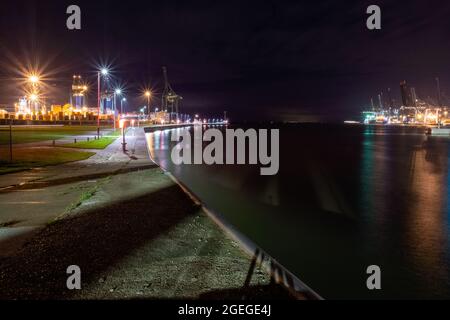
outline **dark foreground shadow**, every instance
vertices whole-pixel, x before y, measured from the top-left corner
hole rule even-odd
[[[88,287],[98,281],[107,270],[117,265],[132,252],[166,233],[184,220],[198,213],[199,208],[176,184],[148,194],[101,208],[94,209],[53,223],[41,230],[29,235],[28,241],[21,250],[11,257],[0,259],[0,300],[59,300],[79,298],[79,292],[68,290],[66,284],[68,276],[66,272],[68,266],[75,265],[79,266],[82,272],[82,285]],[[258,250],[254,256],[242,287],[211,291],[203,294],[198,298],[211,300],[222,299],[246,300],[263,299],[293,299],[286,289],[273,281],[268,285],[251,285],[251,279],[257,267],[260,255]],[[176,297],[155,296],[149,299],[172,299]],[[140,299],[137,295],[128,299]],[[205,274],[209,267],[205,265]],[[174,280],[179,276],[174,274]]]
[[[164,233],[184,219],[198,212],[198,207],[182,192],[178,186],[174,185],[150,194],[84,213],[78,216],[58,221],[48,226],[31,239],[17,255],[3,260],[0,269],[0,299],[63,299],[70,298],[72,292],[67,289],[66,284],[67,276],[66,271],[68,266],[77,265],[82,269],[82,283],[89,283],[95,279],[108,268],[118,262],[135,249]]]

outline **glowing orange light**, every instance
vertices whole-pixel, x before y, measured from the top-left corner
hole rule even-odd
[[[30,75],[28,78],[29,81],[34,84],[39,82],[40,78],[39,80],[39,76],[35,75]]]

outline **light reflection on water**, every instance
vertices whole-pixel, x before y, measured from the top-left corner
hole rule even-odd
[[[165,168],[173,173],[211,208],[221,213],[235,226],[325,298],[450,298],[449,261],[449,183],[449,138],[425,136],[424,129],[401,127],[310,125],[280,127],[280,173],[275,177],[259,177],[259,167],[239,166],[174,166],[170,160],[170,130],[147,135],[151,156]],[[366,267],[371,264],[378,264],[382,269],[382,291],[370,293],[366,288]]]

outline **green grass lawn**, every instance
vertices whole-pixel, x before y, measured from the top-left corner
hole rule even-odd
[[[13,162],[11,163],[5,160],[5,154],[2,154],[2,158],[0,161],[0,174],[4,174],[9,173],[26,170],[32,168],[59,164],[82,160],[89,158],[96,153],[82,151],[58,149],[59,148],[13,148]],[[2,153],[6,150],[6,148],[2,148]]]
[[[61,146],[70,148],[87,149],[104,149],[109,145],[112,143],[120,136],[121,132],[122,131],[118,130],[114,132],[113,132],[106,136],[101,137],[101,138],[96,140],[90,139],[90,141],[84,140],[86,141],[79,141],[76,143],[72,143],[63,145]]]
[[[81,135],[91,132],[95,134],[97,130],[97,126],[78,126],[44,127],[27,127],[13,127],[13,131],[12,135],[14,144],[34,142],[50,140],[57,140],[68,136]],[[9,127],[0,127],[0,145],[9,144]]]
[[[62,147],[72,148],[85,149],[104,149],[118,138],[117,136],[115,137],[103,137],[97,140],[84,141],[80,141],[80,142],[62,145]]]

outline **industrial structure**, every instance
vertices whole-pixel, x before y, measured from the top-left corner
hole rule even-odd
[[[408,87],[406,80],[400,82],[401,105],[396,107],[390,95],[390,89],[388,89],[389,97],[389,101],[385,102],[382,93],[378,94],[378,105],[374,106],[373,97],[371,100],[371,111],[363,111],[363,123],[401,124],[431,125],[444,126],[450,124],[449,112],[450,108],[442,105],[442,100],[440,88],[439,78],[436,78],[437,90],[437,101],[426,101],[419,98],[414,87]]]
[[[87,98],[86,94],[88,89],[87,85],[82,83],[82,79],[81,75],[74,75],[73,77],[73,81],[71,89],[70,100],[70,105],[75,109],[82,109],[83,107],[87,107]]]
[[[170,84],[168,78],[167,72],[167,68],[163,67],[164,84],[164,88],[162,96],[162,101],[161,105],[164,112],[169,112],[169,122],[175,122],[179,121],[179,103],[183,98],[175,93]]]
[[[106,67],[97,71],[97,98],[89,106],[88,97],[89,86],[78,73],[72,76],[72,85],[66,89],[69,94],[68,100],[57,103],[49,103],[54,100],[46,97],[44,78],[38,74],[30,73],[24,76],[26,80],[21,88],[23,95],[12,105],[0,105],[0,123],[16,120],[21,123],[31,124],[35,122],[39,124],[48,123],[69,124],[96,123],[98,127],[102,123],[116,124],[118,120],[135,116],[142,120],[152,124],[162,124],[193,123],[202,124],[227,122],[223,119],[202,119],[197,114],[195,118],[188,114],[180,113],[180,103],[183,98],[174,91],[168,79],[167,68],[163,66],[164,87],[160,106],[151,107],[151,101],[152,93],[150,89],[146,90],[144,94],[147,99],[147,106],[142,107],[139,114],[135,112],[128,113],[123,111],[123,103],[128,100],[124,95],[123,89],[119,87],[113,88]],[[117,98],[120,101],[118,105]]]

